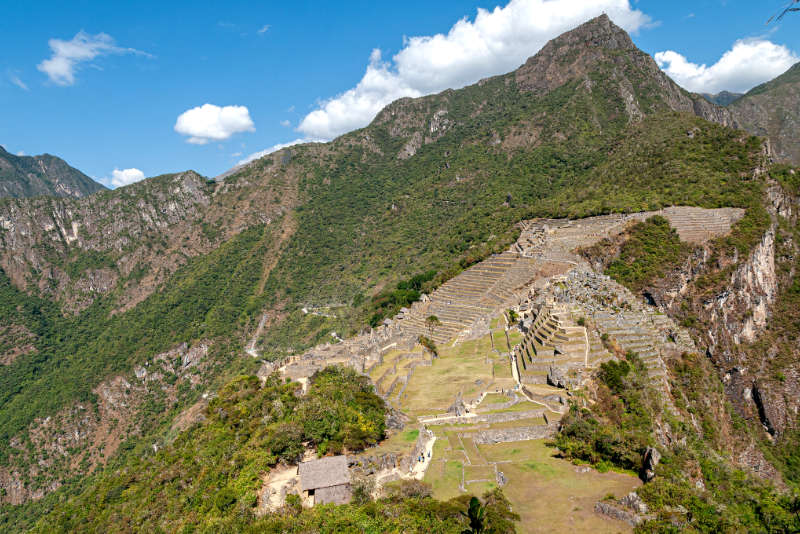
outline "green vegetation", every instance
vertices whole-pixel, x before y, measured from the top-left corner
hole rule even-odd
[[[555,439],[555,444],[566,458],[588,462],[604,467],[611,465],[637,473],[642,470],[642,457],[647,447],[655,444],[652,435],[654,415],[658,413],[658,397],[647,385],[647,369],[634,354],[628,354],[627,361],[610,361],[603,364],[598,375],[605,387],[598,390],[598,407],[592,410],[571,405],[569,413],[562,419],[562,429]]]
[[[395,315],[402,307],[409,306],[421,298],[421,291],[430,291],[434,288],[430,283],[436,275],[436,271],[428,271],[428,272],[416,275],[408,280],[399,282],[394,290],[388,290],[380,293],[373,298],[371,305],[373,311],[369,320],[370,326],[374,327],[380,324],[382,320],[386,317]]]
[[[437,534],[462,534],[470,524],[464,512],[470,509],[472,497],[468,495],[460,496],[445,502],[435,500],[418,490],[411,492],[405,491],[402,489],[388,498],[360,505],[351,504],[342,506],[324,505],[309,510],[287,509],[280,514],[272,515],[248,525],[243,521],[229,523],[231,532],[260,533],[298,533],[317,532],[327,534],[337,534],[343,532],[363,532],[373,534],[389,532],[413,532]],[[508,501],[499,490],[493,490],[484,494],[482,498],[484,512],[484,534],[511,534],[515,532],[515,525],[518,515],[512,511]]]
[[[668,220],[660,216],[655,216],[633,226],[630,230],[630,237],[622,246],[619,258],[613,261],[606,270],[606,274],[634,290],[640,289],[645,285],[662,276],[671,268],[676,266],[685,259],[690,250],[689,246],[681,242],[676,231],[669,224]]]
[[[658,394],[646,383],[646,375],[637,358],[629,354],[628,361],[605,363],[599,373],[598,402],[589,409],[572,406],[554,443],[565,457],[592,463],[599,469],[617,468],[640,471],[642,467],[642,455],[647,446],[657,446],[654,438],[655,418],[668,422],[672,432],[672,439],[682,444],[673,448],[657,447],[664,455],[655,470],[656,477],[637,491],[656,516],[637,527],[637,533],[670,532],[680,523],[680,532],[793,532],[800,528],[800,518],[796,513],[800,500],[788,494],[780,494],[770,484],[728,464],[718,449],[720,417],[706,407],[714,405],[706,396],[715,395],[715,403],[723,395],[720,382],[698,355],[685,354],[672,368],[676,379],[673,390],[680,393],[675,402],[682,409],[697,415],[703,432],[698,434],[694,427],[659,410]],[[696,484],[694,480],[702,480],[703,486]]]
[[[298,396],[299,383],[286,383],[275,374],[262,385],[257,377],[241,376],[228,383],[205,409],[206,422],[183,433],[170,445],[154,454],[130,458],[128,462],[99,476],[87,491],[57,506],[34,530],[44,532],[94,531],[102,532],[132,529],[143,532],[174,531],[192,527],[201,532],[213,532],[238,517],[249,517],[248,523],[254,522],[253,511],[264,474],[279,461],[297,462],[305,449],[304,442],[316,445],[320,453],[361,450],[383,436],[385,410],[382,400],[374,394],[368,380],[350,370],[332,367],[313,375],[307,396]]]
[[[77,315],[65,315],[53,301],[19,292],[0,272],[0,313],[34,334],[35,352],[21,356],[0,375],[0,463],[25,468],[30,457],[26,430],[35,418],[51,415],[78,402],[95,405],[93,389],[108,376],[127,373],[180,343],[212,343],[208,384],[184,388],[173,406],[161,400],[150,403],[137,435],[125,436],[122,455],[94,486],[66,484],[49,499],[14,512],[32,521],[50,505],[59,504],[53,520],[81,531],[82,521],[105,526],[115,521],[131,521],[130,529],[173,530],[195,519],[206,531],[245,530],[257,477],[278,457],[293,458],[300,436],[331,452],[374,442],[382,431],[366,392],[339,399],[337,376],[315,386],[326,394],[294,405],[296,417],[286,415],[262,424],[271,431],[233,428],[212,413],[209,425],[195,429],[153,457],[143,436],[165,436],[172,416],[198,398],[203,388],[215,391],[226,376],[253,371],[258,362],[241,355],[241,341],[266,308],[272,317],[261,342],[268,360],[300,351],[328,337],[332,328],[344,336],[381,321],[477,261],[507,248],[517,235],[516,222],[531,217],[576,217],[683,205],[747,207],[734,248],[748,248],[764,223],[763,180],[752,176],[761,156],[759,140],[686,114],[669,112],[656,82],[639,69],[633,55],[599,58],[589,86],[576,78],[545,94],[519,91],[513,74],[495,77],[464,89],[395,103],[370,125],[327,144],[291,147],[266,158],[225,180],[236,191],[235,207],[250,205],[267,183],[276,190],[269,198],[292,198],[284,219],[251,227],[210,253],[190,259],[153,294],[131,310],[113,314],[121,289],[117,287]],[[606,369],[611,386],[604,399],[610,423],[593,410],[570,412],[564,445],[570,456],[635,468],[642,445],[651,443],[648,389],[641,386],[636,362],[628,368]],[[401,500],[300,512],[292,508],[283,516],[263,520],[263,530],[460,530],[462,517],[449,505],[422,499],[417,503]],[[489,339],[442,349],[428,373],[415,373],[402,402],[414,413],[447,408],[457,391],[472,395],[492,381],[501,388],[513,386],[506,362],[489,354]],[[641,283],[682,250],[658,222],[650,221],[619,266],[633,283]],[[113,201],[129,216],[143,199],[169,194],[169,176],[142,185],[97,194],[91,208],[98,212]],[[70,277],[115,265],[115,252],[70,253],[55,249],[47,256]],[[397,156],[415,133],[430,132],[429,125],[438,111],[446,110],[446,125],[410,159]],[[227,227],[242,227],[238,219],[199,222],[186,216],[198,236],[215,241]],[[627,75],[644,118],[631,122],[616,78]],[[170,469],[168,463],[186,454],[205,462],[201,468],[185,459],[194,476]],[[302,306],[334,307],[335,318],[301,313]],[[264,413],[243,401],[220,407],[235,421],[239,408]],[[162,236],[146,241],[155,256],[165,249]],[[652,249],[652,240],[661,235],[670,241],[666,251]],[[125,282],[137,283],[149,266],[143,262]],[[201,180],[200,187],[214,209],[213,185]],[[167,502],[162,506],[147,484],[163,489]],[[87,515],[83,510],[105,500],[105,511]],[[597,429],[601,438],[585,445],[583,437]],[[23,440],[22,449],[9,447],[14,436]],[[96,224],[108,228],[115,212]],[[501,332],[496,338],[498,350],[507,345]],[[157,512],[175,523],[158,523]],[[189,454],[189,442],[203,454]],[[353,405],[367,410],[357,418]],[[264,448],[257,455],[247,444]]]
[[[381,532],[401,530],[446,533],[460,532],[467,522],[460,513],[469,507],[469,495],[445,503],[431,499],[427,488],[401,490],[385,500],[342,506],[322,506],[309,510],[300,509],[298,499],[288,498],[285,508],[278,513],[259,519],[254,512],[264,475],[279,461],[297,462],[308,441],[330,451],[343,445],[350,451],[361,450],[383,434],[384,402],[372,393],[368,380],[351,371],[331,366],[312,377],[307,396],[298,396],[298,383],[286,383],[274,374],[263,384],[253,376],[241,376],[228,383],[205,409],[206,421],[179,435],[173,443],[158,452],[131,458],[123,465],[102,474],[86,491],[59,504],[33,528],[33,532],[100,532],[119,531],[158,532],[343,532],[358,524],[361,532]],[[483,495],[485,533],[513,533],[516,517],[503,494],[497,491]]]
[[[429,315],[425,320],[425,324],[431,336],[432,336],[436,328],[442,324],[438,317],[435,315]]]
[[[426,336],[419,336],[418,343],[429,351],[435,356],[440,355],[434,341]]]
[[[0,462],[8,462],[12,449],[7,446],[9,440],[27,427],[35,417],[53,413],[59,408],[76,401],[94,403],[95,399],[92,389],[98,381],[112,373],[126,372],[135,364],[142,364],[155,355],[183,342],[198,340],[228,339],[248,321],[248,314],[261,307],[253,291],[261,274],[261,254],[271,235],[264,226],[248,229],[209,255],[192,259],[174,275],[169,285],[128,312],[109,316],[111,297],[99,300],[78,316],[63,316],[55,303],[17,291],[0,270],[0,304],[4,309],[3,317],[9,317],[34,333],[37,352],[20,358],[5,368],[0,380],[0,447]]]

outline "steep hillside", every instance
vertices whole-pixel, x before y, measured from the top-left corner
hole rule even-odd
[[[0,390],[0,475],[4,501],[16,504],[44,497],[45,501],[7,508],[8,514],[34,519],[52,503],[80,490],[88,473],[122,466],[172,442],[179,430],[194,422],[206,399],[236,373],[255,373],[264,360],[277,360],[318,343],[360,331],[394,313],[414,299],[490,253],[504,250],[514,241],[521,219],[639,211],[679,204],[744,208],[746,225],[758,220],[765,188],[762,141],[724,126],[734,123],[728,111],[680,89],[604,15],[554,40],[516,71],[459,90],[391,103],[370,125],[328,143],[296,146],[265,157],[214,184],[190,171],[161,177],[83,199],[6,199],[0,203],[0,287],[4,312],[0,317],[0,349],[7,346]],[[742,255],[756,243],[746,239]]]
[[[26,197],[41,196],[72,197],[77,198],[86,196],[106,188],[59,158],[48,154],[36,156],[17,156],[9,153],[0,145],[0,197]]]
[[[772,151],[778,161],[800,165],[800,115],[800,62],[777,78],[754,88],[728,107],[741,126],[752,134],[770,138]]]

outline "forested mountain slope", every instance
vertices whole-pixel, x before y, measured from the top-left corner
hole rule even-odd
[[[422,272],[436,271],[426,290],[491,252],[505,249],[513,238],[517,221],[537,217],[572,217],[656,209],[677,204],[711,207],[740,207],[748,210],[727,260],[748,257],[773,222],[765,207],[769,181],[763,141],[728,127],[734,123],[729,112],[679,88],[604,15],[552,41],[515,72],[428,97],[398,100],[385,108],[370,125],[325,144],[300,145],[263,157],[216,184],[190,171],[161,177],[83,199],[8,199],[0,202],[0,347],[14,346],[14,355],[4,352],[0,381],[0,482],[9,522],[23,527],[54,503],[92,483],[87,474],[108,464],[110,470],[170,443],[181,428],[173,419],[240,372],[254,373],[261,363],[242,351],[264,314],[267,318],[256,346],[265,359],[277,359],[339,334],[352,334],[408,303],[408,294],[395,288],[397,283]],[[335,313],[307,314],[302,308],[328,307]]]
[[[0,145],[0,197],[30,197],[34,196],[83,197],[106,188],[59,158],[48,154],[36,156],[17,156],[9,153]]]
[[[773,80],[757,86],[729,105],[729,109],[741,127],[753,134],[768,137],[771,142],[773,152],[777,160],[800,166],[800,63],[797,63],[784,73]]]

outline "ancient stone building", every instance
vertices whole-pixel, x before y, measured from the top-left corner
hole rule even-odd
[[[298,474],[300,478],[301,488],[306,498],[313,504],[323,504],[327,503],[344,504],[350,502],[351,496],[350,476],[346,456],[341,455],[313,460],[301,463],[298,468]]]

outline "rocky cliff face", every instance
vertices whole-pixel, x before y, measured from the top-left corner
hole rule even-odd
[[[800,165],[800,62],[777,78],[753,89],[729,106],[730,111],[741,126],[752,134],[769,138],[774,155],[778,161]]]
[[[740,415],[762,425],[772,439],[795,427],[800,409],[800,369],[797,344],[790,340],[797,336],[791,325],[786,329],[779,305],[793,285],[796,273],[793,264],[798,246],[786,231],[796,219],[797,206],[777,183],[772,183],[767,190],[765,201],[771,221],[758,242],[745,257],[720,255],[712,245],[696,249],[686,263],[645,291],[648,297],[663,309],[691,324],[721,376],[729,399]],[[744,462],[749,463],[762,456],[753,446],[750,451],[742,453]]]
[[[582,84],[589,89],[599,81],[596,76],[599,66],[603,71],[603,84],[614,86],[624,101],[630,120],[638,120],[646,114],[668,109],[695,114],[707,120],[728,126],[735,126],[735,121],[728,111],[707,101],[699,95],[689,93],[682,89],[663,73],[651,56],[638,49],[625,31],[618,27],[606,15],[602,15],[550,41],[535,55],[516,71],[515,80],[520,89],[540,94],[548,92],[573,80],[582,80]]]
[[[93,470],[105,464],[126,440],[133,440],[149,427],[148,411],[158,407],[166,411],[180,404],[182,395],[192,388],[202,388],[207,381],[208,367],[214,363],[208,359],[209,346],[203,342],[190,347],[184,344],[173,350],[157,355],[148,365],[135,368],[131,374],[113,376],[94,388],[97,401],[96,406],[77,401],[56,414],[41,418],[32,423],[26,436],[12,440],[11,467],[0,467],[0,488],[5,490],[1,503],[19,504],[31,499],[38,499],[61,486],[64,480]],[[161,443],[153,443],[149,446],[156,452]]]
[[[218,184],[207,180],[193,171],[153,178],[130,186],[80,199],[31,198],[0,200],[0,267],[17,287],[40,293],[63,304],[66,309],[77,312],[90,305],[98,295],[106,294],[118,287],[123,288],[118,300],[118,309],[124,310],[141,301],[189,258],[209,251],[250,225],[280,217],[295,196],[292,184],[280,183],[266,186],[260,169],[249,178]]]
[[[0,146],[0,197],[21,197],[44,196],[69,197],[78,198],[107,189],[57,157],[47,154],[36,156],[16,156],[9,153]]]

